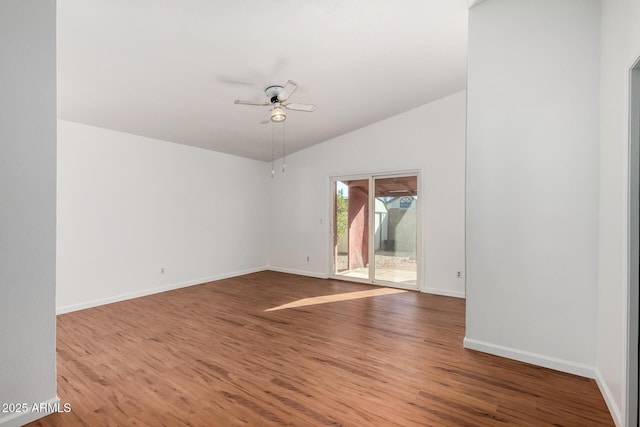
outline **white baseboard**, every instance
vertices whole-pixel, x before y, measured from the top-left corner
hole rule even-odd
[[[115,296],[98,299],[76,304],[59,307],[55,310],[57,315],[89,308],[112,303],[159,293],[186,287],[205,283],[249,274],[266,270],[266,267],[259,267],[250,269],[228,273],[200,278],[168,285],[129,293],[121,294]]]
[[[617,427],[623,427],[625,423],[622,416],[619,406],[616,404],[615,400],[611,391],[598,368],[595,368],[595,380],[598,386],[616,426]]]
[[[285,273],[317,278],[324,279],[328,279],[328,275],[326,274],[308,271],[292,269],[276,267],[272,266],[269,266],[265,269],[272,271]]]
[[[442,289],[434,288],[430,288],[426,287],[428,288],[422,288],[420,291],[424,293],[453,297],[465,299],[466,298],[465,293],[464,291],[457,291]]]
[[[46,410],[48,411],[36,411],[28,410],[30,411],[12,413],[5,417],[0,418],[0,427],[19,427],[32,422],[53,413],[55,411]],[[41,403],[48,408],[60,405],[60,399],[56,396]],[[33,408],[34,403],[30,403]],[[39,401],[36,405],[40,405]]]
[[[506,347],[476,340],[465,337],[463,342],[464,348],[470,349],[527,363],[555,370],[585,377],[595,379],[595,373],[594,367],[543,355]]]

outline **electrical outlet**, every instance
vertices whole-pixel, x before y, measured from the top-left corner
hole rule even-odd
[[[311,261],[310,260],[310,256],[307,256],[306,259],[307,262]]]
[[[160,269],[160,274],[164,274],[165,273],[165,269],[163,268]]]
[[[462,273],[461,271],[457,271],[456,277],[458,278],[462,278]]]

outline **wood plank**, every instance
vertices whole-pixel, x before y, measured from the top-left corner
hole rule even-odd
[[[334,295],[381,288],[339,281],[315,279],[273,272],[261,272],[135,299],[58,316],[58,396],[73,409],[71,413],[56,413],[29,425],[34,426],[134,426],[157,425],[227,426],[332,425],[359,426],[613,426],[613,421],[593,380],[464,349],[464,300],[415,292],[364,293],[362,298],[341,298]],[[318,303],[266,311],[304,299]]]

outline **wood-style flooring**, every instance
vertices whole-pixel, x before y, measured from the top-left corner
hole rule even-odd
[[[593,380],[464,349],[464,300],[415,292],[380,292],[335,296],[341,294],[379,289],[371,286],[270,272],[261,272],[70,313],[57,317],[58,396],[73,409],[68,413],[56,413],[29,425],[34,426],[325,426],[613,426],[612,420]],[[287,304],[283,309],[266,311]]]

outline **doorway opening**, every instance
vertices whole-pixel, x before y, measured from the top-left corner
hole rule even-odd
[[[417,173],[410,174],[378,175],[338,178],[331,179],[333,224],[332,229],[332,256],[331,275],[337,278],[409,289],[418,289],[419,259],[419,240],[420,204]]]

